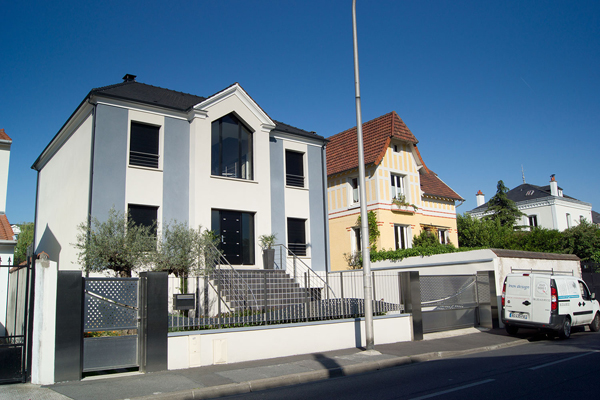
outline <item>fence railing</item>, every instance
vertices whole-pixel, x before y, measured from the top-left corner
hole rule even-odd
[[[172,331],[267,325],[364,317],[364,297],[362,293],[362,274],[345,275],[341,273],[337,276],[340,290],[330,290],[329,293],[341,293],[335,297],[324,297],[323,292],[325,287],[321,281],[319,285],[312,285],[308,272],[302,273],[304,283],[299,285],[300,272],[293,280],[284,270],[237,270],[239,274],[256,298],[257,307],[251,307],[234,301],[226,286],[215,284],[211,275],[183,278],[169,277],[169,298],[185,289],[185,293],[194,294],[194,307],[186,310],[176,310],[171,299],[169,307],[169,327]],[[374,282],[374,292],[377,296],[373,302],[374,315],[381,315],[392,312],[403,312],[404,308],[401,302],[399,275],[394,273],[376,275]]]
[[[282,244],[278,244],[273,247],[275,251],[274,262],[275,260],[275,268],[285,271],[291,277],[302,287],[318,288],[322,288],[321,292],[324,298],[337,298],[336,294],[329,285],[326,279],[325,271],[322,276],[310,268],[299,256],[294,253],[292,249]]]

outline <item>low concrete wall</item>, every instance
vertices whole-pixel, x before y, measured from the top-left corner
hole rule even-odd
[[[218,364],[232,363],[343,349],[365,346],[364,319],[346,320],[253,327],[203,331],[170,333],[168,340],[168,370],[181,369]],[[374,317],[374,330],[375,344],[381,344],[408,341],[412,341],[412,317],[407,314]]]

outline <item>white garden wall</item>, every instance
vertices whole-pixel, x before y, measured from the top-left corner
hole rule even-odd
[[[364,319],[351,320],[345,320],[270,326],[252,327],[190,332],[170,333],[168,340],[168,369],[171,370],[219,364],[232,363],[328,351],[365,346]],[[375,344],[385,344],[412,340],[412,317],[407,314],[374,317]]]

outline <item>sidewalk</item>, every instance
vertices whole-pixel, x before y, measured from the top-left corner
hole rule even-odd
[[[526,339],[508,336],[500,329],[485,331],[472,328],[455,331],[427,334],[423,341],[376,345],[374,351],[366,352],[355,348],[328,352],[248,362],[145,374],[133,373],[87,378],[79,382],[68,382],[42,387],[30,384],[0,385],[0,400],[9,399],[56,400],[67,399],[82,400],[153,399],[168,400],[213,398],[314,381],[365,372],[417,362],[451,357],[529,343]]]

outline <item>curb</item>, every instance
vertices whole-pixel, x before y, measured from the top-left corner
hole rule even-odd
[[[521,345],[529,342],[525,338],[505,343],[458,351],[445,351],[425,353],[419,355],[398,357],[377,361],[354,364],[336,368],[311,371],[296,374],[228,384],[169,393],[164,393],[136,398],[137,399],[178,400],[206,399],[236,395],[281,387],[289,386],[345,376],[369,372],[413,363],[454,357]]]

